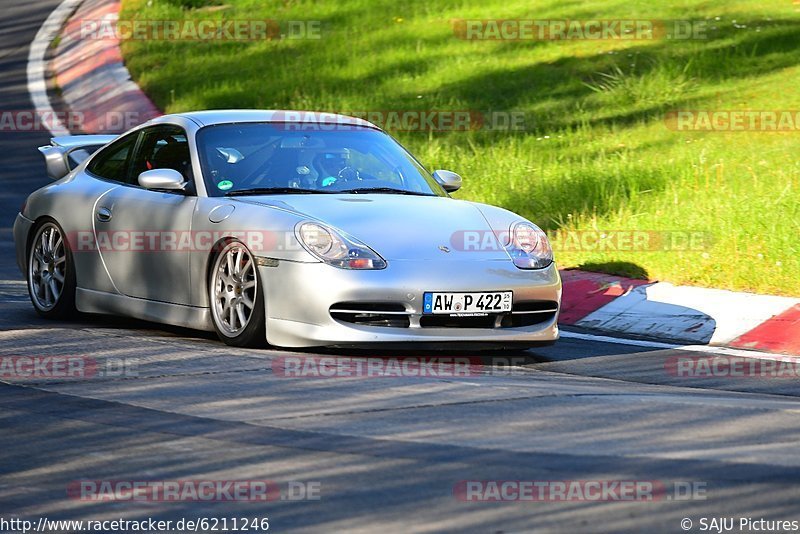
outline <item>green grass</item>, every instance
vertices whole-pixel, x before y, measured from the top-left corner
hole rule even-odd
[[[322,20],[322,40],[228,42],[127,41],[122,45],[127,64],[135,79],[166,112],[211,108],[278,108],[340,111],[427,110],[523,111],[526,115],[526,131],[400,132],[394,134],[430,168],[447,168],[461,173],[466,182],[458,197],[500,205],[530,218],[549,231],[608,231],[702,232],[703,246],[692,249],[636,251],[557,250],[558,264],[688,284],[776,294],[800,295],[800,132],[676,132],[665,126],[664,113],[677,109],[800,110],[800,13],[790,0],[677,0],[670,7],[653,1],[586,0],[582,2],[506,0],[391,1],[355,0],[344,2],[220,0],[212,6],[201,0],[124,0],[121,18],[164,19],[184,18]],[[450,20],[459,18],[614,19],[709,19],[708,39],[693,41],[465,41],[455,37]]]

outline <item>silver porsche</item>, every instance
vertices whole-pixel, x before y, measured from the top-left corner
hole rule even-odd
[[[431,173],[393,138],[368,121],[336,114],[277,111],[231,110],[162,115],[119,136],[79,135],[53,138],[49,146],[40,147],[52,183],[32,193],[17,216],[13,230],[18,264],[26,279],[31,301],[39,316],[61,319],[77,312],[121,315],[217,333],[225,343],[236,346],[312,347],[317,346],[492,347],[545,345],[557,340],[561,282],[545,232],[525,218],[498,207],[451,198],[462,182],[457,173],[441,170]]]

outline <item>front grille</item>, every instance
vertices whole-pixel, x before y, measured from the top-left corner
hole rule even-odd
[[[405,307],[402,303],[394,302],[342,302],[331,305],[330,312],[349,311],[377,312],[400,313],[408,313]]]
[[[513,313],[521,313],[557,311],[558,309],[558,303],[554,301],[522,301],[513,303]]]
[[[524,302],[515,303],[511,314],[504,315],[500,321],[500,328],[514,328],[531,326],[552,321],[558,311],[558,303],[553,301],[522,301]]]
[[[329,310],[332,317],[337,320],[349,323],[371,326],[381,326],[399,328],[408,328],[410,324],[409,314],[402,304],[390,302],[343,302],[333,305]]]
[[[425,315],[419,316],[419,326],[423,328],[473,328],[484,329],[525,327],[552,321],[558,311],[558,303],[553,301],[523,301],[514,303],[512,312],[508,313],[473,316]],[[348,323],[369,326],[377,326],[397,328],[410,328],[412,320],[412,315],[403,304],[395,302],[343,302],[332,305],[329,311],[334,319]]]
[[[551,321],[555,317],[555,312],[551,312],[547,313],[527,314],[511,314],[505,315],[501,318],[500,325],[501,328],[514,328],[530,326]]]

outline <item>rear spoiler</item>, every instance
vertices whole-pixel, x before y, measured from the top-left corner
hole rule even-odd
[[[37,147],[45,159],[47,174],[52,180],[57,180],[65,176],[98,149],[117,138],[117,135],[75,135],[73,136],[62,136],[52,138],[49,145]]]

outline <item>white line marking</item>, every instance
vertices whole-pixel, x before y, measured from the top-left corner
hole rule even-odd
[[[70,132],[56,116],[48,97],[45,78],[46,68],[46,56],[47,50],[51,43],[56,37],[68,17],[82,0],[64,0],[47,18],[38,31],[30,46],[27,67],[27,86],[35,111],[47,126],[52,136],[70,135]]]
[[[758,351],[707,345],[684,345],[642,340],[619,338],[614,337],[573,332],[561,330],[560,337],[597,342],[671,350],[679,349],[684,351],[713,354],[723,356],[733,356],[747,358],[792,362],[797,363],[800,359],[796,356],[776,354]]]
[[[670,344],[666,343],[641,340],[618,338],[608,336],[587,334],[561,330],[560,337],[577,339],[589,341],[596,341],[608,343],[646,347],[650,348],[673,349],[680,348],[680,345]]]

